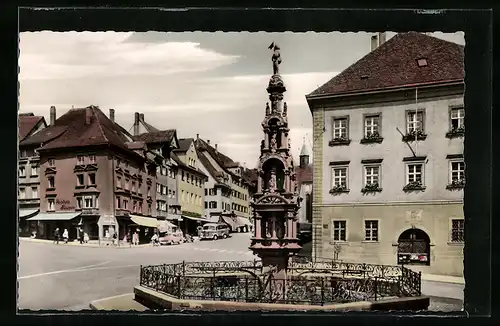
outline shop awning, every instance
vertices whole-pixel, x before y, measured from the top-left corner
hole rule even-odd
[[[25,217],[30,216],[39,212],[39,209],[19,209],[19,217]]]
[[[153,228],[157,228],[159,225],[159,221],[155,218],[146,217],[134,215],[130,215],[130,219],[136,224],[142,226]]]
[[[41,213],[33,217],[27,219],[27,220],[34,221],[67,221],[72,220],[72,219],[81,215],[81,212],[68,212],[66,213]]]
[[[220,221],[220,217],[215,215],[213,217],[212,215],[209,219],[209,222],[212,223],[218,223]]]
[[[206,218],[194,217],[183,215],[182,215],[182,218],[189,219],[195,221],[205,222],[209,222],[209,220],[205,219]]]
[[[177,228],[178,227],[174,224],[167,221],[159,221],[159,224],[158,228],[160,232],[166,232]]]
[[[232,231],[235,231],[238,226],[232,218],[227,216],[222,216],[223,221],[229,225]]]
[[[237,219],[238,226],[253,226],[253,225],[248,218],[238,216]]]
[[[171,220],[183,221],[182,220],[182,216],[174,214],[168,214],[166,218],[166,219]]]

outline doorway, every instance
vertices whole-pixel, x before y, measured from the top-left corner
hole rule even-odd
[[[422,230],[416,228],[412,228],[404,231],[398,238],[398,264],[404,264],[419,265],[430,266],[430,239],[426,232]]]

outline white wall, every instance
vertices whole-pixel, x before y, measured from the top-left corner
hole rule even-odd
[[[449,106],[463,105],[463,96],[451,96],[421,102],[417,104],[367,105],[350,108],[332,109],[325,108],[325,130],[323,146],[323,204],[332,204],[364,202],[369,203],[400,201],[408,202],[433,200],[454,201],[463,199],[463,191],[452,191],[446,190],[446,186],[449,182],[449,160],[445,159],[448,154],[463,154],[463,138],[448,139],[444,136],[449,129]],[[405,163],[402,158],[412,156],[412,153],[396,128],[406,133],[406,110],[425,108],[425,117],[424,126],[427,140],[410,143],[416,151],[417,156],[427,156],[428,160],[424,170],[426,190],[418,193],[406,193],[401,189],[406,185]],[[361,191],[364,175],[362,161],[363,159],[383,159],[381,170],[381,185],[383,192],[364,195]],[[332,187],[331,167],[328,162],[350,160],[348,175],[348,187],[351,192],[333,196],[329,192]],[[381,135],[384,139],[381,144],[359,144],[364,135],[363,114],[381,112]],[[347,146],[335,146],[331,147],[327,144],[332,138],[332,117],[349,115],[349,136],[351,143]]]

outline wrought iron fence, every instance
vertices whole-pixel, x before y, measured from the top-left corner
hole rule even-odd
[[[274,279],[271,274],[263,273],[263,267],[260,261],[249,261],[189,262],[148,266],[141,266],[140,275],[140,285],[171,295],[180,299],[277,303],[304,304],[322,305],[330,303],[341,303],[366,300],[375,300],[386,297],[417,296],[421,294],[421,275],[402,266],[390,266],[363,264],[330,263],[321,269],[315,269],[314,265],[289,265],[287,280]]]

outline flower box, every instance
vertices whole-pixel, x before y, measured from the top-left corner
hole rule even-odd
[[[411,182],[409,183],[403,187],[403,191],[407,192],[412,191],[421,191],[425,190],[425,187],[420,183],[422,182]]]
[[[369,133],[365,135],[365,137],[359,142],[362,144],[376,143],[380,143],[384,140],[383,139],[379,134],[378,132],[372,132],[374,133]]]
[[[454,128],[450,130],[450,131],[446,133],[446,138],[453,139],[451,138],[455,138],[464,137],[465,133],[465,129],[464,127],[460,127],[458,128]]]
[[[351,141],[351,140],[345,137],[341,137],[339,138],[335,138],[330,141],[329,142],[329,146],[336,146],[349,145]]]
[[[414,130],[410,132],[409,132],[405,135],[402,137],[402,141],[406,142],[418,140],[416,141],[422,141],[426,139],[427,137],[427,135],[421,130]]]
[[[329,191],[331,195],[332,194],[338,194],[343,193],[347,193],[350,191],[344,186],[335,186]]]
[[[365,187],[361,189],[362,194],[363,193],[376,192],[381,192],[382,190],[382,188],[380,188],[378,183],[372,183],[374,184],[369,184],[365,185]]]
[[[463,189],[465,186],[465,180],[463,179],[459,180],[454,180],[449,184],[446,187],[446,189],[450,190],[455,189]]]

